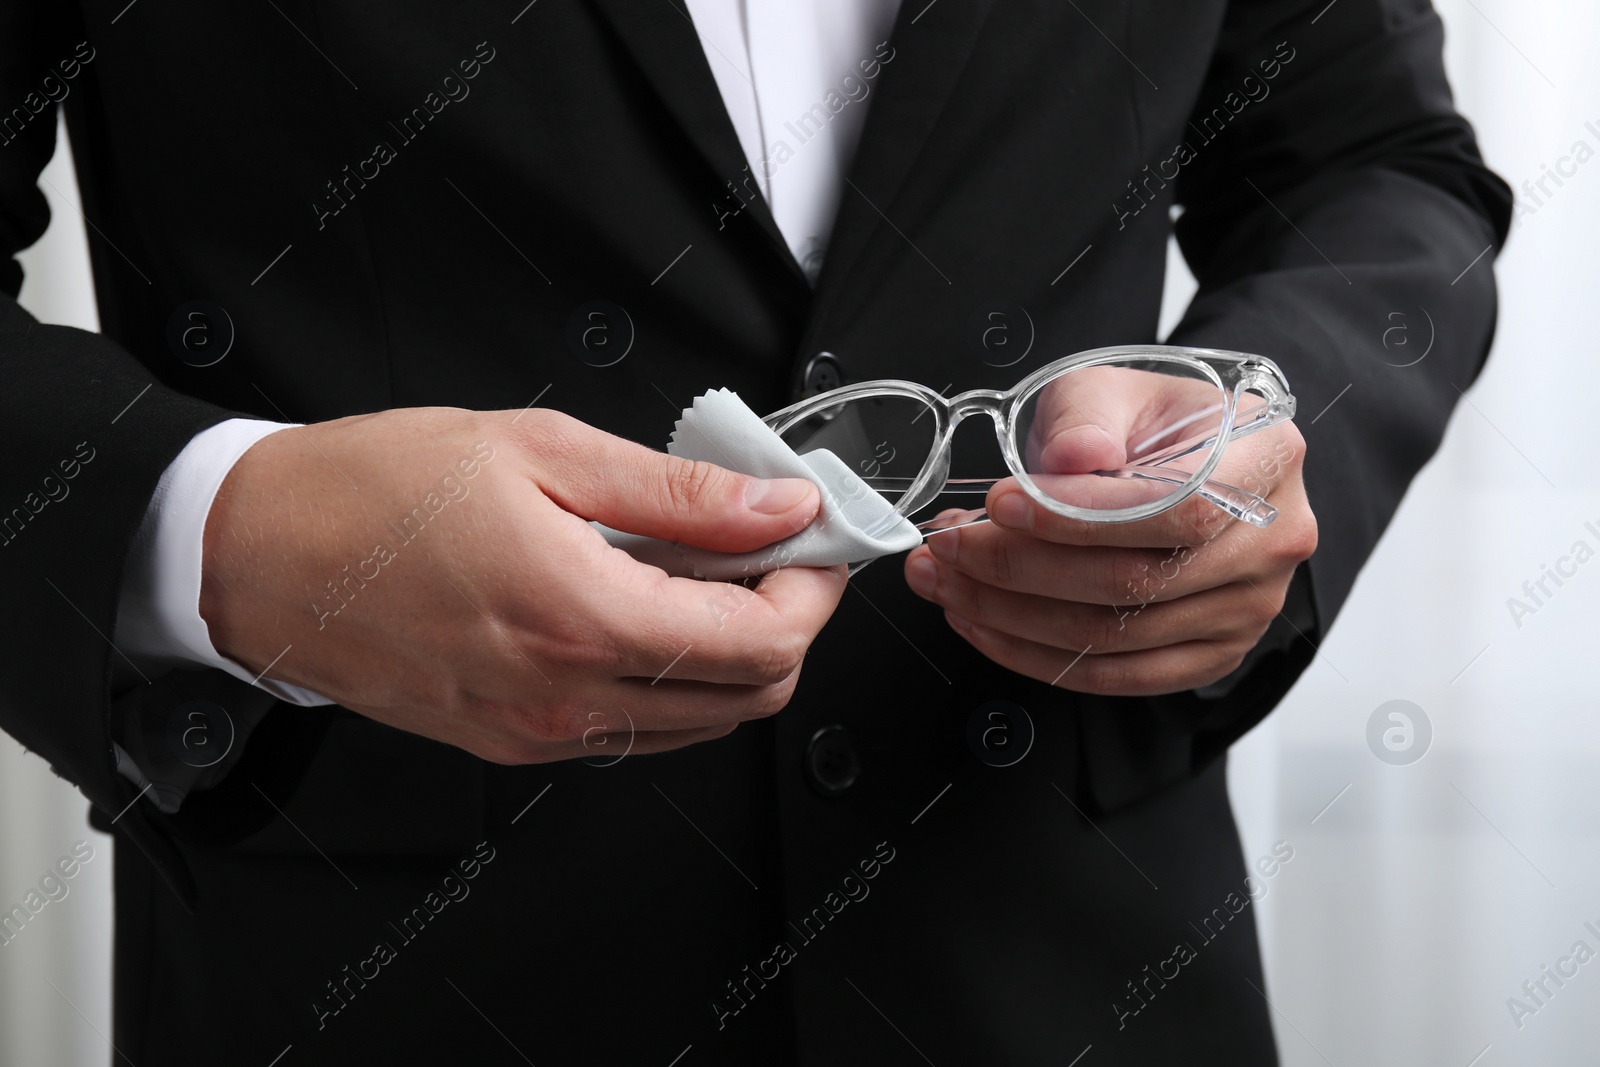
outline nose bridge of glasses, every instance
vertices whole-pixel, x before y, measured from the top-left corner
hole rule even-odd
[[[970,415],[980,413],[987,413],[999,423],[1001,412],[1001,406],[1009,394],[997,390],[977,389],[956,396],[947,401],[950,412],[950,423],[952,427]]]

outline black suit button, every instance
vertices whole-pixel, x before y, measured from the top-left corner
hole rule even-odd
[[[804,397],[810,397],[840,387],[843,383],[843,375],[839,361],[831,352],[820,352],[806,365],[802,385]]]
[[[851,787],[860,774],[861,762],[857,747],[848,729],[838,724],[819,729],[810,739],[805,756],[805,773],[810,784],[822,795],[832,797],[841,795]]]

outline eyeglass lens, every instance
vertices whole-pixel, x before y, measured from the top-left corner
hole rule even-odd
[[[1229,404],[1228,393],[1200,369],[1185,364],[1153,361],[1074,368],[1038,387],[1023,399],[1013,431],[1018,454],[1035,485],[1049,498],[1084,510],[1109,511],[1146,505],[1180,494],[1185,481],[1222,444],[1221,429]]]
[[[823,411],[795,425],[782,435],[785,442],[801,455],[816,449],[828,449],[872,488],[884,494],[891,502],[912,504],[900,499],[909,485],[926,466],[936,438],[939,423],[930,407],[919,398],[904,396],[878,396],[850,400]]]

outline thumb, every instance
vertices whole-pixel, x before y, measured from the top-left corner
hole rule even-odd
[[[1132,391],[1119,368],[1089,368],[1071,373],[1045,386],[1038,395],[1026,446],[1026,460],[1030,473],[1070,475],[1117,469],[1126,463],[1130,428],[1145,398]]]
[[[820,510],[820,495],[815,485],[805,478],[758,479],[711,464],[665,455],[569,418],[551,413],[549,440],[530,442],[535,464],[542,469],[538,484],[564,510],[624,531],[684,543],[714,551],[733,552],[752,551],[794,535],[811,523]]]

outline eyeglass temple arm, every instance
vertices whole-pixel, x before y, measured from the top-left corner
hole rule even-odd
[[[1195,493],[1234,517],[1260,528],[1268,527],[1277,517],[1278,509],[1256,494],[1211,478],[1202,483]],[[1110,476],[1157,481],[1174,485],[1184,485],[1189,476],[1180,471],[1170,471],[1162,467],[1123,467],[1115,472],[1101,472]]]
[[[1274,521],[1278,513],[1277,509],[1259,496],[1246,490],[1212,479],[1201,484],[1196,493],[1234,518],[1264,529]],[[1188,474],[1159,467],[1130,466],[1114,471],[1096,472],[1105,476],[1157,481],[1167,484],[1182,485],[1188,480]],[[956,494],[985,494],[1003,479],[948,479],[942,492]],[[905,491],[913,479],[903,478],[876,477],[863,479],[869,487],[882,492]],[[954,526],[925,532],[940,532]]]
[[[1233,441],[1292,418],[1295,410],[1295,402],[1292,396],[1273,388],[1273,398],[1265,398],[1249,394],[1243,394],[1254,403],[1239,410],[1228,440]],[[1152,452],[1136,456],[1136,462],[1131,466],[1158,467],[1197,453],[1207,451],[1216,445],[1219,434],[1212,433],[1196,435]],[[1159,439],[1166,431],[1155,434],[1152,440]]]

